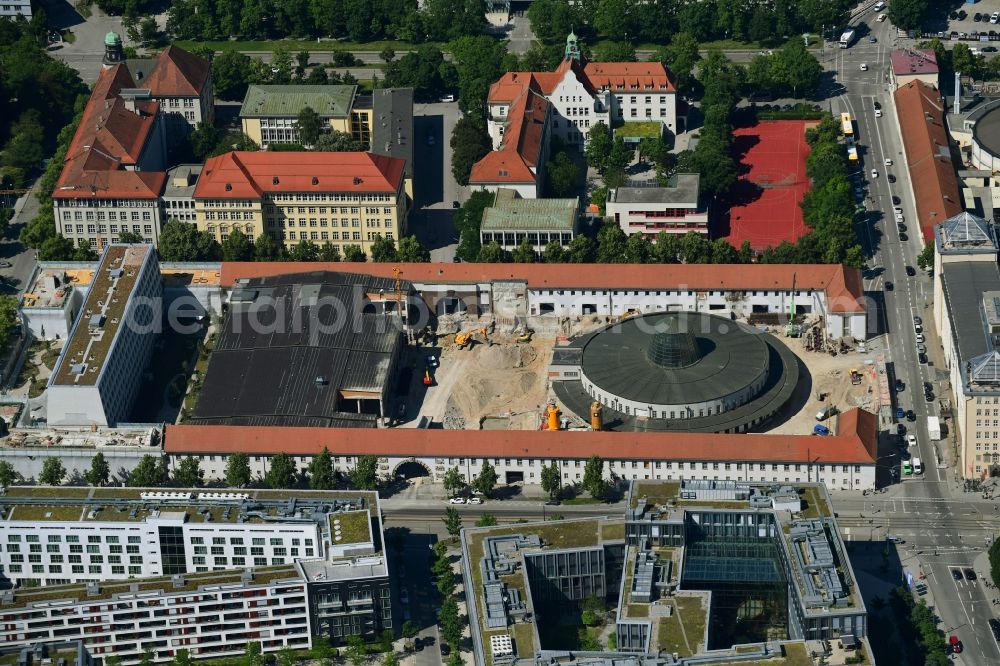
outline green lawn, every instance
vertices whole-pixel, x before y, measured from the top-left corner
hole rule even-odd
[[[645,138],[660,139],[663,134],[663,124],[659,122],[641,121],[643,122],[626,122],[615,130],[615,136],[625,139],[630,138],[636,138],[640,139]]]

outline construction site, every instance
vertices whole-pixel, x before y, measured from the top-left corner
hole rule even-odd
[[[639,316],[633,313],[626,317],[584,316],[575,321],[563,319],[557,332],[532,330],[521,324],[497,326],[476,316],[454,315],[440,321],[437,334],[410,348],[401,363],[399,427],[437,427],[476,430],[590,429],[666,431],[736,431],[784,434],[828,434],[816,424],[834,422],[828,417],[857,406],[876,412],[891,405],[883,361],[861,345],[825,339],[817,316],[797,317],[795,325],[765,324],[753,317],[751,323],[712,317],[719,328],[711,335],[680,336],[653,329],[648,344],[618,330],[630,319],[653,321],[658,315]],[[605,380],[625,393],[638,391],[645,381],[647,396],[662,395],[666,405],[672,388],[661,383],[677,383],[674,392],[689,398],[700,390],[707,401],[724,392],[728,408],[710,409],[700,420],[696,409],[683,417],[669,410],[649,413],[614,402],[599,403],[593,390],[574,396],[566,387],[573,381],[592,339],[602,334],[606,337],[599,361]],[[729,351],[730,365],[724,367],[711,353],[700,359],[698,346],[711,346],[715,355],[741,330],[741,341]],[[643,377],[644,367],[675,364],[678,379],[662,380],[655,373]],[[699,363],[709,365],[698,377],[692,376]],[[757,421],[745,414],[755,409],[763,416]],[[680,355],[679,360],[650,357]],[[768,386],[773,389],[771,397],[763,398]],[[744,379],[748,390],[739,398]],[[736,427],[733,417],[748,425]],[[686,345],[693,357],[684,359]],[[758,341],[769,341],[755,351]]]

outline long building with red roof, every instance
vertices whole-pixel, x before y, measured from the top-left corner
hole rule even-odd
[[[209,233],[220,242],[224,242],[232,231],[239,229],[251,242],[265,232],[291,249],[303,239],[321,245],[328,242],[342,252],[350,245],[358,246],[367,253],[378,236],[398,240],[405,234],[409,200],[406,191],[405,160],[366,152],[233,152],[207,159],[193,192],[196,222],[199,229]]]
[[[605,477],[644,480],[707,479],[786,483],[820,481],[832,489],[869,489],[875,486],[878,423],[875,414],[856,408],[837,416],[831,436],[792,435],[545,431],[333,428],[257,427],[218,425],[166,425],[164,448],[175,469],[185,457],[196,457],[207,479],[224,479],[228,456],[237,452],[249,455],[252,474],[265,475],[272,456],[282,451],[292,456],[300,468],[325,449],[332,453],[335,469],[346,474],[363,454],[379,456],[381,474],[393,479],[408,464],[417,464],[436,481],[441,481],[448,469],[455,468],[470,483],[488,460],[504,483],[540,483],[542,467],[554,463],[561,469],[564,485],[580,482],[587,459],[594,454],[605,460]]]
[[[859,270],[839,265],[702,265],[637,264],[601,265],[559,264],[391,263],[309,263],[306,267],[296,262],[224,262],[221,271],[221,288],[230,288],[240,280],[307,271],[331,271],[364,273],[380,277],[393,277],[397,268],[401,279],[411,282],[425,305],[435,313],[458,312],[531,322],[538,327],[557,326],[560,319],[592,315],[616,317],[632,312],[690,311],[749,318],[755,314],[788,314],[793,304],[798,314],[821,316],[827,337],[866,340],[869,330],[868,311]]]
[[[547,144],[550,136],[559,137],[564,143],[582,149],[592,126],[600,122],[610,126],[631,122],[659,122],[666,132],[678,132],[676,88],[664,66],[658,62],[599,63],[585,61],[574,33],[567,37],[565,57],[555,72],[508,72],[491,86],[488,97],[488,127],[494,150],[473,167],[470,186],[493,191],[499,187],[515,188],[524,198],[537,196],[543,180],[542,170],[548,150]]]
[[[935,226],[963,211],[960,192],[944,117],[946,112],[940,92],[935,88],[918,80],[914,80],[898,88],[894,93],[896,111],[901,131],[906,162],[910,177],[920,229],[924,243],[933,242]]]

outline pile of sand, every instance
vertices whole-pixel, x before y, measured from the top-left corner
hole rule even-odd
[[[537,358],[537,353],[533,346],[528,344],[496,344],[491,347],[487,347],[481,350],[477,359],[479,365],[487,369],[496,370],[529,367]]]

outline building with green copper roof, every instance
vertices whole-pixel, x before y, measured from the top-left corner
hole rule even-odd
[[[241,108],[240,117],[244,133],[264,148],[271,143],[299,143],[297,119],[300,112],[307,107],[312,108],[332,129],[350,134],[357,140],[367,144],[370,140],[372,110],[370,104],[360,104],[356,103],[357,85],[254,85],[249,87]]]
[[[576,198],[558,199],[521,199],[513,189],[498,189],[493,207],[485,208],[481,228],[481,243],[485,245],[495,241],[504,249],[509,251],[521,244],[526,237],[537,253],[541,252],[549,242],[555,241],[566,248],[578,232],[579,202]]]

